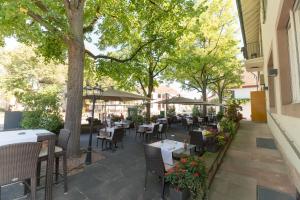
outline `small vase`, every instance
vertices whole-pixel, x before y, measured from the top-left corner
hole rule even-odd
[[[186,190],[186,189],[182,191],[180,190],[174,189],[176,188],[171,187],[170,190],[170,200],[188,200],[190,196],[190,194],[189,190]]]

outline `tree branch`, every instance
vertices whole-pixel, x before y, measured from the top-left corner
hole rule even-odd
[[[96,8],[96,15],[92,20],[89,25],[88,25],[83,28],[83,32],[85,33],[92,32],[94,28],[95,24],[96,24],[100,17],[99,14],[100,8],[99,4]]]
[[[144,86],[144,85],[139,77],[137,77],[139,83],[144,93],[144,96],[148,95],[147,94],[146,90]]]
[[[50,31],[55,32],[59,32],[59,30],[55,27],[50,24],[50,23],[45,20],[39,15],[30,10],[28,10],[27,13],[28,17],[29,15],[30,17],[41,25],[48,29]]]
[[[155,41],[157,39],[153,39],[143,44],[138,48],[127,58],[123,59],[101,54],[96,55],[94,54],[90,51],[86,49],[85,48],[85,53],[86,53],[92,58],[95,60],[100,59],[105,59],[117,62],[122,63],[132,60],[144,47],[151,43]]]
[[[154,78],[155,77],[161,73],[163,71],[170,65],[166,64],[163,68],[161,68],[158,72],[154,74]]]

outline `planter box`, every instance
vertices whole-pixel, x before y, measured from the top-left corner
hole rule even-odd
[[[218,152],[220,148],[217,144],[212,144],[214,145],[208,145],[207,147],[207,151],[213,153],[214,153]]]
[[[177,191],[175,188],[171,187],[170,188],[170,200],[188,200],[190,196],[190,192],[187,190],[181,191]]]

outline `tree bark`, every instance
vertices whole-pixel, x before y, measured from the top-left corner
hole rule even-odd
[[[70,25],[70,35],[68,39],[68,71],[67,94],[67,103],[65,121],[65,128],[70,130],[71,134],[70,139],[68,145],[68,156],[78,156],[80,152],[80,138],[81,126],[82,104],[83,76],[84,66],[84,50],[83,25],[83,6],[78,7],[72,7],[67,11]]]
[[[148,89],[147,96],[149,99],[148,101],[147,99],[146,110],[146,118],[147,122],[150,122],[151,110],[151,102],[152,94],[154,86],[153,87],[154,83],[154,79],[153,74],[149,69],[149,78],[148,76],[149,80]]]
[[[202,100],[203,102],[207,102],[207,86],[204,85],[202,91]],[[207,106],[205,105],[203,105],[203,115],[206,116],[207,116]]]
[[[218,99],[220,104],[224,103],[223,102],[223,93],[221,89],[218,89]],[[223,112],[223,106],[220,106],[220,112]]]

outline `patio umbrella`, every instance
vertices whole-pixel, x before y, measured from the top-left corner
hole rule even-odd
[[[126,101],[143,100],[147,100],[148,98],[143,96],[132,93],[127,92],[119,90],[117,90],[113,88],[109,88],[100,95],[95,98],[99,100],[110,101]],[[90,99],[89,95],[86,95],[82,98],[86,99]]]
[[[225,106],[222,104],[218,103],[214,103],[206,102],[199,100],[195,99],[191,99],[179,96],[175,96],[177,97],[171,97],[173,98],[162,100],[155,103],[166,104],[174,104],[191,105],[199,105],[216,106]]]
[[[175,104],[190,105],[195,105],[201,102],[200,101],[200,100],[191,99],[179,96],[175,96],[177,97],[171,97],[173,98],[162,100],[155,103],[166,104]]]

